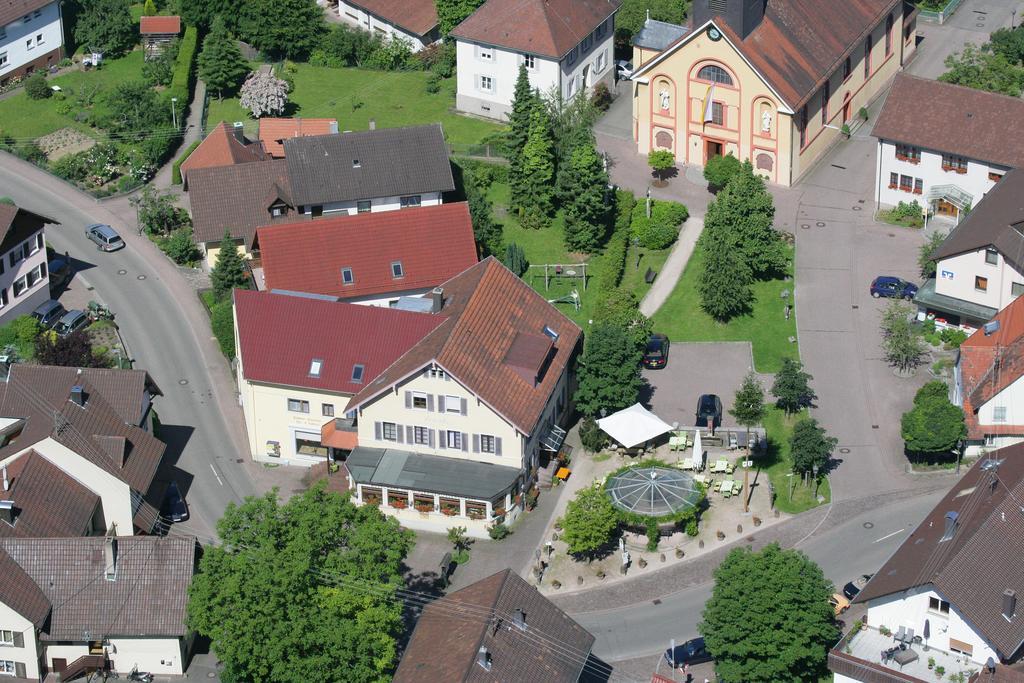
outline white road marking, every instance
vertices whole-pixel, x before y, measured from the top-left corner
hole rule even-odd
[[[877,543],[883,541],[904,531],[906,528],[902,528],[899,530],[891,533],[883,537],[872,542]]]
[[[222,487],[224,484],[217,472],[212,463],[209,463],[211,470],[214,474],[218,482]]]

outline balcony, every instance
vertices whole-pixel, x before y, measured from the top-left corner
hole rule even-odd
[[[837,674],[860,681],[870,681],[874,683],[904,683],[921,681],[927,683],[945,679],[962,672],[966,681],[971,672],[979,671],[981,665],[971,661],[969,657],[931,647],[926,652],[923,643],[913,643],[907,650],[915,654],[917,658],[902,665],[891,659],[883,663],[881,653],[897,645],[892,635],[884,635],[875,628],[865,626],[861,629],[848,632],[829,653],[828,661],[830,670]],[[940,666],[943,672],[941,678],[936,674]],[[929,662],[933,662],[933,667],[929,668]]]

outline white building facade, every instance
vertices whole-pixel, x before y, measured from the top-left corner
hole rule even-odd
[[[917,202],[939,215],[958,217],[961,210],[970,210],[1005,174],[1010,168],[996,164],[883,139],[878,141],[878,157],[875,200],[882,206],[894,207],[901,202]]]
[[[413,52],[417,52],[439,40],[440,36],[436,23],[436,13],[434,17],[433,26],[425,28],[425,33],[419,33],[405,26],[403,21],[378,15],[360,4],[344,0],[339,0],[337,10],[339,19],[349,25],[371,33],[378,37],[390,40],[401,40],[408,44]],[[418,11],[413,22],[423,27],[431,21],[417,21],[422,11]],[[424,4],[424,0],[412,0],[411,4],[418,10],[423,10],[418,5]],[[428,15],[433,9],[433,0],[425,0],[432,6],[427,11]]]
[[[301,214],[315,217],[344,214],[354,215],[358,213],[389,211],[422,206],[434,206],[442,203],[442,192],[425,192],[418,194],[399,196],[373,197],[361,200],[351,200],[312,206],[305,205],[298,207]]]
[[[23,240],[16,230],[8,234],[17,241],[12,247],[9,240],[5,240],[6,251],[0,259],[0,326],[19,316],[29,314],[50,297],[44,229],[40,227],[37,231],[30,233]]]
[[[531,85],[542,94],[557,92],[567,100],[582,92],[589,94],[598,83],[612,84],[614,76],[614,14],[618,4],[602,3],[608,11],[593,23],[585,23],[572,28],[582,39],[563,46],[555,42],[557,52],[534,50],[497,40],[498,33],[480,24],[502,22],[501,10],[491,7],[500,0],[491,0],[451,33],[456,40],[457,64],[457,85],[456,108],[463,112],[503,121],[507,119],[511,111],[515,85],[521,65],[525,64]],[[522,27],[523,33],[540,32],[548,27]],[[519,36],[509,38],[509,42],[516,42]],[[478,18],[478,14],[498,16]]]
[[[60,7],[61,2],[18,3],[9,9],[0,8],[0,86],[6,85],[13,77],[22,77],[33,71],[46,69],[57,64],[63,56],[63,27]],[[15,10],[26,12],[20,16],[8,16]]]

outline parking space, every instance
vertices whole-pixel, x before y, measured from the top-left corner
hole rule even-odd
[[[670,423],[678,422],[681,427],[694,425],[697,402],[701,394],[717,394],[721,399],[723,406],[723,427],[737,427],[735,420],[727,411],[732,407],[733,398],[743,379],[753,365],[751,345],[747,342],[687,343],[672,342],[668,366],[658,370],[643,370],[643,375],[650,385],[649,393],[642,394],[642,401],[659,417]]]

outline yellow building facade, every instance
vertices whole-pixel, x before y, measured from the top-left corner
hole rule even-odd
[[[784,77],[774,63],[788,57],[789,69],[798,46],[777,47],[786,34],[773,25],[770,9],[745,39],[724,18],[713,16],[694,29],[678,28],[684,34],[662,49],[634,44],[634,73],[632,78],[633,134],[640,154],[669,149],[678,162],[702,167],[711,157],[731,154],[742,160],[751,160],[756,172],[775,184],[792,185],[843,135],[843,124],[856,128],[861,110],[882,94],[914,46],[913,16],[907,29],[901,1],[872,19],[856,42],[837,55],[829,70],[818,75],[812,64],[801,64],[800,79]],[[753,53],[771,37],[775,56]],[[701,17],[697,10],[705,0],[695,0],[695,21]]]

